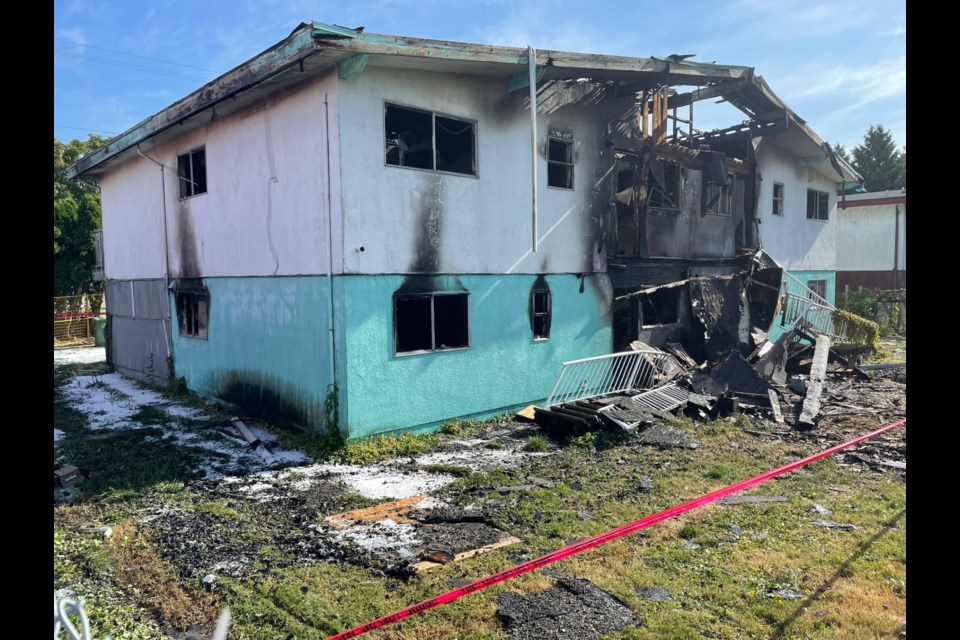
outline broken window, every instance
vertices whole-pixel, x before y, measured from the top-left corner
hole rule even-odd
[[[649,164],[648,197],[648,206],[656,208],[681,209],[682,177],[682,169],[679,163],[662,159],[652,159]]]
[[[443,116],[430,112],[385,104],[385,134],[386,164],[470,175],[476,175],[476,157],[475,122]]]
[[[424,294],[422,295],[395,295],[394,301],[395,354],[398,354],[469,348],[468,294]]]
[[[807,189],[807,213],[806,217],[809,219],[824,220],[828,220],[829,212],[829,193],[811,189]]]
[[[178,167],[179,197],[182,199],[205,193],[207,192],[207,182],[205,156],[205,147],[200,147],[189,152],[178,156]]]
[[[186,291],[176,293],[176,308],[180,335],[201,338],[207,338],[208,300],[206,292],[196,292]]]
[[[641,322],[644,327],[672,324],[679,322],[680,287],[667,287],[640,294],[641,314]]]
[[[552,309],[552,302],[550,289],[544,288],[536,288],[531,291],[531,316],[534,340],[549,340]]]
[[[780,183],[773,183],[773,196],[772,211],[773,215],[784,216],[784,184]]]
[[[573,189],[573,140],[550,137],[548,141],[548,186],[567,189]]]
[[[727,174],[727,185],[720,185],[712,181],[708,181],[704,182],[702,193],[702,213],[728,216],[732,215],[732,209],[733,191],[736,177],[732,174]]]
[[[826,296],[827,280],[809,280],[808,283],[808,287],[814,295],[819,296],[819,299],[825,300]]]

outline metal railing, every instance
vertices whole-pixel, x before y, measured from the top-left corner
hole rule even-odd
[[[672,355],[654,350],[644,350],[611,354],[570,361],[563,363],[561,372],[546,402],[547,407],[605,395],[650,389],[669,379],[682,369]]]
[[[836,308],[794,276],[784,270],[781,287],[781,307],[780,322],[781,326],[788,329],[802,322],[804,327],[828,336],[837,341],[858,344],[864,343],[865,334],[848,318],[860,319],[850,314],[845,319]],[[861,324],[870,322],[862,319]]]

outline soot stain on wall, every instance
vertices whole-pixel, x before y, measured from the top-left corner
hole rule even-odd
[[[240,406],[254,417],[262,419],[284,426],[318,427],[323,424],[323,403],[319,398],[288,382],[258,371],[231,369],[222,372],[218,377],[218,382],[215,386],[217,397]]]
[[[196,237],[189,204],[180,201],[176,206],[177,216],[177,232],[176,243],[179,253],[179,275],[184,278],[199,277],[201,274]]]

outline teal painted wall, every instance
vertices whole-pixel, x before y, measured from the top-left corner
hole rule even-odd
[[[836,306],[835,298],[836,284],[836,276],[835,271],[818,270],[796,271],[791,270],[789,273],[808,286],[811,280],[826,280],[826,293],[825,297],[832,305]]]
[[[580,278],[574,275],[545,275],[552,294],[552,319],[550,340],[534,342],[529,315],[529,297],[536,275],[465,275],[434,278],[452,290],[459,284],[469,291],[470,349],[401,356],[394,356],[393,315],[393,294],[406,281],[403,275],[344,276],[337,279],[345,304],[345,349],[348,358],[340,371],[346,381],[341,409],[342,431],[355,438],[407,428],[427,429],[459,416],[489,415],[522,404],[542,400],[549,394],[564,361],[610,353],[612,346],[612,334],[606,274]]]
[[[271,419],[285,420],[320,429],[324,423],[323,408],[329,385],[328,283],[325,276],[265,277],[204,278],[210,301],[207,340],[179,335],[174,295],[170,294],[171,316],[173,320],[173,343],[176,375],[185,377],[189,388],[202,394],[241,404],[252,413]]]

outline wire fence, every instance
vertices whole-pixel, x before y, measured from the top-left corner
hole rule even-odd
[[[95,338],[96,326],[95,320],[105,317],[104,298],[103,293],[94,293],[75,296],[68,296],[54,297],[53,321],[54,325],[54,346],[92,342]]]

